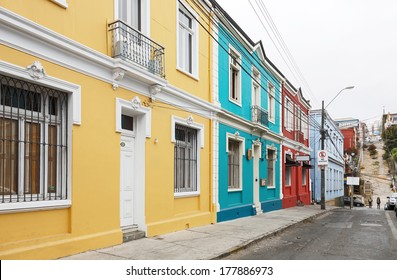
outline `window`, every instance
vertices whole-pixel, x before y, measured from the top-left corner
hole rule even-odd
[[[287,130],[292,131],[293,129],[293,105],[290,99],[286,98],[285,97],[285,102],[284,109],[285,115],[284,122],[284,126]]]
[[[179,30],[178,33],[177,56],[178,60],[177,64],[179,69],[192,75],[195,76],[197,75],[197,66],[198,38],[197,23],[195,13],[192,11],[187,9],[185,5],[179,4],[178,15]]]
[[[68,95],[64,92],[5,76],[0,73],[0,108],[1,112],[0,121],[0,204],[15,202],[25,202],[59,200],[68,200],[68,170],[67,166],[68,160]]]
[[[175,124],[175,135],[174,158],[174,193],[193,192],[198,190],[197,178],[198,168],[197,154],[198,150],[197,145],[197,130],[192,128],[187,127],[179,124]]]
[[[304,139],[308,139],[308,126],[309,128],[308,123],[308,116],[302,112],[302,132],[304,136]]]
[[[274,187],[275,185],[275,165],[276,155],[276,151],[272,149],[268,149],[267,152],[267,161],[268,169],[267,167],[268,175],[268,186],[270,187]]]
[[[129,115],[122,114],[121,117],[121,128],[125,130],[132,131],[134,131],[134,118],[131,116],[127,116]]]
[[[229,189],[240,189],[240,179],[241,161],[240,146],[240,142],[229,138],[228,143],[228,185]]]
[[[252,72],[253,77],[252,82],[252,105],[255,106],[261,106],[261,101],[260,82],[260,75],[258,70],[257,69],[253,69],[253,74]]]
[[[302,186],[306,186],[307,182],[307,170],[306,168],[302,168]]]
[[[230,49],[229,70],[229,76],[230,74],[229,81],[229,99],[233,102],[240,104],[241,104],[241,68],[240,64],[241,58],[237,51]]]
[[[117,14],[116,18],[123,21],[127,24],[133,28],[138,31],[142,31],[142,5],[141,0],[116,0],[118,1],[117,6]]]
[[[269,119],[274,122],[275,120],[275,88],[270,82],[268,85],[268,105]]]
[[[291,186],[291,174],[292,170],[290,169],[293,169],[289,166],[286,166],[285,169],[285,186]]]

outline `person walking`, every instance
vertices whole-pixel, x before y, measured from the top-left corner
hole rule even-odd
[[[380,209],[380,206],[381,202],[380,197],[377,197],[377,209]]]
[[[372,208],[372,203],[373,201],[371,196],[368,201],[369,203],[369,208]]]

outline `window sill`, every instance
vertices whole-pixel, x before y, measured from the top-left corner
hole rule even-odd
[[[67,9],[68,7],[67,1],[65,0],[51,0],[51,2],[53,2],[63,8]]]
[[[177,70],[183,74],[197,81],[199,81],[199,78],[197,74],[196,75],[192,73],[190,73],[179,67],[177,67]]]
[[[275,189],[277,187],[273,186],[267,186],[268,189]]]
[[[238,192],[242,191],[242,188],[228,188],[228,192]]]
[[[71,207],[71,200],[55,200],[53,201],[47,201],[31,202],[27,202],[5,203],[1,205],[0,206],[0,214],[14,213],[18,212],[29,212],[47,210],[59,209],[63,209]]]
[[[179,198],[194,197],[200,196],[200,192],[196,191],[197,192],[192,192],[178,193],[174,193],[174,198]]]

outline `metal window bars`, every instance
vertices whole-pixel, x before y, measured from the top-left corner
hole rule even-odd
[[[57,90],[0,74],[0,203],[42,201],[68,199],[68,194],[68,111],[68,94]]]

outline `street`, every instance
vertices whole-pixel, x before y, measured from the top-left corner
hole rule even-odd
[[[264,239],[246,248],[228,256],[224,259],[239,259],[252,260],[256,259],[273,260],[322,260],[326,259],[339,260],[397,260],[397,220],[394,211],[386,211],[382,209],[370,208],[355,208],[351,210],[348,208],[343,208],[332,211],[323,216],[306,223],[300,224],[287,230],[282,233],[271,238]]]

